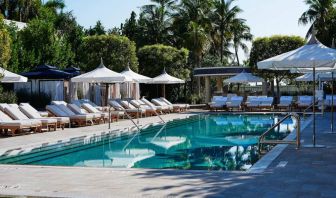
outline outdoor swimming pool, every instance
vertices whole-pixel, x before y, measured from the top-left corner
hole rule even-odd
[[[0,164],[22,164],[56,166],[102,167],[123,168],[179,169],[204,170],[245,170],[251,167],[259,158],[257,150],[258,137],[278,121],[283,116],[270,114],[259,115],[238,115],[220,114],[208,115],[200,115],[192,116],[186,119],[175,120],[164,124],[150,125],[138,132],[120,131],[116,131],[100,136],[74,138],[69,141],[26,150],[17,151],[15,155],[11,154],[3,154],[0,158]],[[295,125],[295,120],[288,119],[271,133],[267,138],[270,139],[283,139],[292,131]]]

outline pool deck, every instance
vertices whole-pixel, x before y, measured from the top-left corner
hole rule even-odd
[[[330,113],[323,116],[317,116],[317,143],[328,147],[322,148],[303,148],[296,150],[294,146],[290,145],[261,173],[201,171],[157,170],[135,169],[82,168],[72,167],[52,167],[28,166],[0,165],[0,195],[18,195],[49,197],[176,197],[190,196],[195,197],[303,197],[336,197],[336,134],[325,134],[330,128]],[[23,144],[26,145],[36,143],[40,144],[46,142],[66,138],[76,137],[93,133],[89,131],[106,131],[107,125],[73,129],[56,132],[0,139],[1,149],[16,148]],[[311,136],[312,126],[311,124],[302,131],[303,145],[311,143]],[[118,123],[114,123],[112,128],[126,128],[132,124],[128,121],[123,121]],[[185,117],[189,114],[173,114],[164,116],[165,120]],[[156,118],[145,118],[140,123],[147,123],[154,122]]]

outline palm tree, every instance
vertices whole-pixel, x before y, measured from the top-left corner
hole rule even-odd
[[[246,24],[244,19],[236,19],[233,23],[232,27],[233,41],[233,45],[238,66],[240,65],[240,63],[238,53],[239,48],[240,48],[246,53],[248,53],[248,48],[245,42],[243,41],[250,41],[253,39],[253,35],[250,33],[250,29]]]
[[[308,10],[303,13],[299,19],[299,24],[307,25],[308,23],[312,24],[309,29],[306,36],[307,38],[311,35],[314,26],[317,27],[321,26],[322,27],[326,22],[329,15],[335,8],[334,9],[335,0],[305,0],[305,3],[309,6]]]
[[[175,5],[176,1],[177,0],[150,0],[155,4],[151,4],[142,6],[142,16],[145,21],[148,33],[148,36],[151,36],[154,43],[162,43],[167,40],[168,35],[169,33],[169,29],[171,26],[171,13]]]
[[[209,42],[208,35],[205,29],[199,24],[193,21],[192,20],[189,24],[187,33],[186,34],[186,45],[193,53],[193,55],[195,59],[196,67],[200,67],[201,60],[203,55],[209,46],[208,47]]]
[[[232,6],[232,5],[235,0],[215,0],[215,9],[212,17],[215,25],[215,31],[216,31],[218,35],[219,41],[218,46],[219,44],[220,58],[222,63],[225,51],[225,47],[232,37],[232,32],[230,32],[232,28],[232,25],[237,18],[238,14],[242,12],[242,10],[237,6]]]
[[[64,0],[50,0],[48,1],[43,5],[53,11],[55,13],[60,10],[62,12],[65,7],[66,7],[65,4]]]

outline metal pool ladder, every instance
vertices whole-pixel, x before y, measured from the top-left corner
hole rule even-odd
[[[301,148],[300,147],[300,132],[301,128],[300,117],[297,113],[289,113],[282,119],[265,132],[259,137],[258,146],[258,151],[260,155],[262,152],[262,145],[267,144],[296,144],[297,149]],[[296,121],[296,127],[295,125],[296,131],[296,140],[266,140],[265,138],[268,134],[272,132],[272,130],[278,126],[282,123],[287,119],[291,117],[293,117]]]

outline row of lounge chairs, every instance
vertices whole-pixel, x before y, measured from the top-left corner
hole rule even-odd
[[[283,110],[281,109],[290,110],[293,108],[303,109],[311,107],[313,103],[313,96],[298,96],[295,102],[293,96],[280,96],[279,103],[275,104],[273,97],[261,96],[247,96],[245,103],[243,97],[234,95],[231,95],[227,97],[221,96],[214,96],[211,103],[208,104],[211,110],[225,109],[232,110],[236,109],[237,110],[245,110],[249,111],[258,110],[271,110],[276,109]],[[331,95],[327,95],[323,103],[327,107],[331,107]],[[336,96],[334,99],[334,104],[336,107]]]
[[[52,101],[51,104],[46,106],[47,112],[39,112],[28,103],[14,104],[0,104],[0,130],[2,134],[10,135],[14,136],[22,132],[32,132],[55,131],[59,128],[64,129],[67,125],[68,127],[75,126],[84,126],[105,123],[110,120],[113,121],[117,121],[121,118],[124,118],[125,112],[135,117],[140,116],[151,116],[158,113],[162,114],[164,113],[185,111],[190,107],[184,104],[176,105],[171,103],[164,98],[153,99],[151,102],[144,98],[140,100],[110,100],[109,102],[112,108],[106,107],[100,107],[87,100],[77,100],[70,104],[63,101]]]
[[[114,109],[116,111],[126,112],[128,114],[134,117],[143,117],[152,116],[158,114],[164,114],[172,112],[181,112],[185,111],[189,109],[189,105],[185,104],[173,104],[166,99],[164,98],[160,98],[152,99],[151,102],[145,98],[141,98],[143,99],[135,100],[134,99],[128,100],[110,100],[109,103]]]

